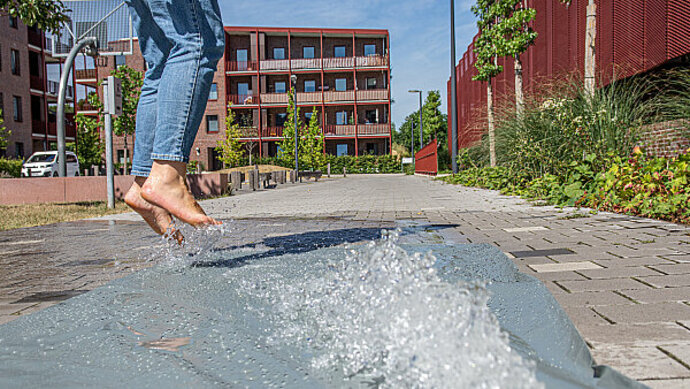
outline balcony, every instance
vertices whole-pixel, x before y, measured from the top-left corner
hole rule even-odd
[[[234,95],[230,95],[230,101],[233,105],[237,105],[241,106],[246,105],[257,105],[259,102],[259,97],[253,94],[242,94],[238,95],[236,94]]]
[[[226,71],[231,72],[254,72],[258,70],[258,61],[226,61]]]
[[[389,98],[389,93],[387,89],[372,89],[368,90],[357,90],[357,101],[387,101]]]
[[[32,128],[32,133],[39,134],[44,134],[46,131],[46,122],[40,120],[32,119],[32,124],[31,122]]]
[[[79,100],[77,103],[77,110],[83,113],[84,112],[97,112],[98,108],[89,103],[88,101],[84,100]]]
[[[350,68],[354,68],[354,57],[335,57],[331,58],[323,58],[323,69],[333,69]]]
[[[275,127],[264,127],[261,132],[262,138],[279,138],[283,137],[283,131],[284,127],[282,126],[277,126]]]
[[[286,60],[264,60],[260,61],[260,71],[281,71],[290,69],[290,61],[285,59]]]
[[[96,80],[97,78],[97,69],[77,69],[76,72],[76,80],[79,81],[92,80]]]
[[[29,28],[27,30],[27,34],[28,42],[29,44],[39,48],[42,46],[42,40],[43,42],[42,34],[40,31]]]
[[[58,96],[59,90],[59,82],[50,80],[47,80],[46,85],[46,90],[45,92],[56,97]],[[73,99],[73,88],[69,86],[68,86],[66,90],[66,98],[69,99]]]
[[[36,90],[43,91],[44,89],[43,78],[39,76],[34,75],[30,75],[30,88]]]
[[[357,126],[357,134],[362,136],[385,135],[386,136],[390,135],[390,125],[385,123],[383,124],[361,124]]]
[[[358,68],[375,67],[387,67],[389,63],[389,57],[381,55],[372,55],[370,56],[356,57],[356,64]]]
[[[322,100],[322,93],[320,92],[298,92],[297,95],[297,100],[298,104],[316,103],[320,103]]]
[[[349,136],[355,136],[355,125],[331,125],[327,124],[324,128],[324,134],[326,137]]]
[[[261,96],[261,100],[262,104],[287,104],[288,102],[288,94],[286,93],[262,93]]]
[[[343,101],[354,101],[354,90],[348,91],[328,91],[324,92],[324,103]]]
[[[239,129],[240,135],[240,139],[245,138],[258,138],[259,136],[259,132],[258,127],[254,127],[252,126],[250,127],[240,127]]]
[[[321,69],[321,58],[313,58],[311,59],[292,59],[292,70],[309,69]]]

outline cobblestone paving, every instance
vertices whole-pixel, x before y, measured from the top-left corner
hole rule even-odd
[[[237,244],[279,242],[307,250],[312,247],[364,241],[377,237],[380,229],[412,223],[437,226],[433,234],[415,238],[494,244],[511,257],[521,270],[542,280],[569,315],[591,348],[597,363],[609,365],[653,387],[678,388],[690,386],[690,228],[680,225],[607,213],[591,214],[586,211],[532,206],[517,198],[502,196],[495,192],[446,185],[423,177],[380,175],[329,179],[324,182],[281,186],[281,190],[266,190],[203,202],[203,206],[215,217],[232,222]],[[108,216],[98,221],[85,221],[0,233],[0,323],[37,310],[156,262],[147,261],[160,243],[133,214]]]

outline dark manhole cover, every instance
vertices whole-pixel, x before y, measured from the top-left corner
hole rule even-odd
[[[575,254],[572,250],[564,248],[558,248],[556,249],[535,250],[525,251],[521,251],[509,252],[516,258],[524,258],[545,256],[556,255],[562,255]]]
[[[14,302],[14,304],[27,303],[32,303],[50,301],[62,301],[77,296],[89,291],[87,290],[65,290],[63,291],[55,291],[39,292],[30,296],[25,297],[19,300]]]

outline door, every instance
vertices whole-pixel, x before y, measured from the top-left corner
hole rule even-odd
[[[245,49],[238,49],[236,52],[237,70],[240,71],[244,71],[248,69],[248,51]]]

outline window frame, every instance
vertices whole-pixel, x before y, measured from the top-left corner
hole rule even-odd
[[[206,132],[210,134],[219,133],[220,129],[219,122],[219,115],[215,114],[208,114],[210,115],[205,115],[206,127]],[[211,128],[210,124],[212,120],[210,119],[215,116],[215,130],[211,130]]]
[[[377,55],[376,48],[377,50],[376,44],[365,44],[363,48],[364,56],[373,56]],[[369,47],[373,47],[374,49],[373,53],[369,54],[367,54],[367,48]]]
[[[13,96],[13,120],[16,122],[23,122],[23,111],[22,100],[21,96],[15,96],[17,95]]]
[[[303,49],[303,58],[306,59],[314,59],[315,57],[315,46],[304,46]],[[311,49],[312,52],[310,57],[306,55],[306,51],[307,49]]]
[[[10,52],[10,71],[12,75],[21,76],[21,68],[20,53],[19,51],[15,49],[11,49]]]
[[[347,49],[345,45],[337,45],[339,46],[334,46],[334,58],[343,58],[347,57]],[[340,49],[341,47],[343,51],[343,55],[341,56],[337,55],[338,49]]]
[[[212,83],[211,88],[209,92],[209,96],[208,100],[210,101],[214,101],[218,100],[218,92],[217,83]],[[212,97],[215,92],[215,97],[212,98]]]
[[[316,88],[316,80],[305,80],[304,83],[304,89],[305,93],[313,93],[317,91]],[[307,85],[307,83],[313,83],[313,90],[308,90]]]
[[[337,111],[336,114],[336,125],[348,125],[348,112],[346,111]],[[341,116],[344,119],[341,124],[341,119],[340,121]]]
[[[244,96],[246,97],[250,95],[249,83],[243,82],[241,83],[237,83],[237,95],[240,96]],[[245,94],[241,94],[240,91],[240,85],[246,85],[247,87],[247,93]]]
[[[375,90],[377,87],[377,79],[374,77],[367,77],[365,83],[365,89],[368,90]],[[373,80],[373,87],[370,87],[369,81],[372,80]]]
[[[335,91],[339,91],[337,92],[343,91],[347,91],[347,78],[336,78],[335,81]],[[344,81],[344,89],[340,90],[338,87],[339,83],[339,81]]]
[[[8,15],[9,17],[9,25],[11,28],[18,29],[18,17],[16,16]]]
[[[284,81],[274,81],[274,93],[281,93],[279,94],[287,93],[287,83]],[[279,92],[278,89],[278,84],[282,84],[282,92]]]
[[[274,47],[273,50],[273,60],[284,60],[286,59],[285,54],[285,48],[283,47]],[[282,58],[277,58],[276,54],[276,50],[282,50]]]

